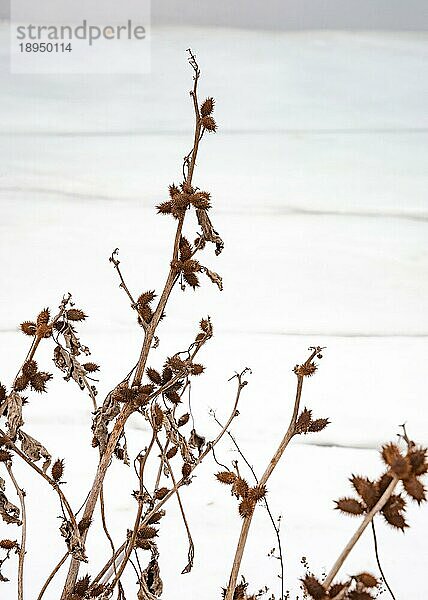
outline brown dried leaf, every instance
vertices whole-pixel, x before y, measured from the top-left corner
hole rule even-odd
[[[20,512],[19,508],[12,503],[8,500],[5,494],[5,483],[4,479],[0,476],[0,514],[3,520],[8,524],[15,524],[20,525],[22,524],[19,518]]]
[[[18,393],[13,391],[8,397],[7,409],[8,421],[7,423],[8,427],[8,434],[11,439],[15,441],[17,433],[19,429],[24,423],[22,416],[22,397]]]
[[[137,595],[137,600],[158,600],[162,593],[163,589],[163,583],[160,575],[160,571],[158,563],[156,559],[152,558],[145,570],[142,573],[140,584],[140,588]]]
[[[43,445],[37,440],[28,434],[21,430],[20,430],[19,434],[19,438],[21,441],[21,450],[31,461],[36,462],[43,458],[45,459],[42,468],[45,474],[51,463],[51,455]]]
[[[218,233],[214,229],[210,219],[206,211],[202,209],[197,209],[196,211],[198,222],[201,227],[202,231],[202,239],[207,242],[212,242],[217,246],[215,251],[216,255],[220,254],[224,247],[224,243]]]
[[[211,281],[213,283],[217,285],[220,291],[224,290],[223,289],[223,282],[221,276],[215,272],[208,269],[208,268],[204,267],[204,271]]]

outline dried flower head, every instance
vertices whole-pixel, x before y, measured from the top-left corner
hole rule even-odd
[[[248,497],[256,502],[260,501],[260,500],[264,499],[267,493],[267,490],[265,485],[257,485],[259,486],[251,487],[248,492]]]
[[[67,309],[66,313],[68,320],[73,321],[77,321],[77,322],[85,320],[87,316],[82,310],[73,308],[68,310]]]
[[[190,416],[188,413],[184,413],[177,421],[178,427],[182,427],[182,426],[186,425],[189,420]]]
[[[26,389],[30,382],[30,378],[24,374],[22,374],[16,378],[14,385],[14,390],[18,392],[24,391]]]
[[[386,465],[391,466],[398,460],[402,457],[399,447],[394,443],[390,443],[383,446],[381,452],[382,458]]]
[[[155,527],[151,526],[147,526],[143,525],[138,530],[137,534],[140,539],[151,539],[158,536],[158,531]]]
[[[159,431],[162,427],[164,419],[164,414],[162,410],[158,404],[155,404],[153,408],[153,421],[154,427]]]
[[[188,478],[192,471],[192,465],[189,463],[185,462],[182,466],[182,474],[183,478]]]
[[[50,316],[50,312],[48,308],[44,308],[39,314],[36,321],[37,325],[38,328],[42,325],[47,325],[49,321]]]
[[[4,539],[2,540],[0,540],[0,548],[6,550],[11,550],[15,548],[18,548],[18,543],[16,540]]]
[[[411,476],[403,481],[403,486],[408,496],[409,496],[419,504],[426,501],[426,490],[423,484],[416,476]]]
[[[215,101],[213,97],[209,97],[202,103],[200,111],[202,117],[205,117],[209,115],[213,112],[214,108]]]
[[[310,364],[305,363],[301,365],[296,365],[293,370],[295,374],[299,377],[312,376],[316,371],[318,367],[317,366],[314,362],[308,363]]]
[[[373,588],[378,587],[379,583],[376,577],[375,578],[372,574],[365,572],[364,572],[355,576],[356,581],[357,581],[367,588]]]
[[[29,336],[35,336],[37,329],[37,327],[35,323],[30,321],[26,321],[22,323],[21,322],[20,328],[23,333]]]
[[[249,490],[249,486],[246,480],[240,477],[237,477],[234,482],[233,485],[232,490],[233,492],[237,497],[246,498],[248,495]]]
[[[62,459],[57,459],[52,467],[51,474],[52,472],[52,478],[53,478],[55,482],[59,482],[61,479],[63,475],[64,469],[64,460]]]
[[[166,452],[166,456],[168,460],[172,459],[177,454],[178,450],[178,446],[173,446]]]
[[[379,498],[377,487],[375,483],[364,477],[357,476],[353,475],[350,480],[354,488],[365,504],[369,510],[374,507]]]
[[[329,598],[334,600],[336,598],[342,593],[344,589],[348,587],[348,584],[344,583],[335,583],[330,587],[328,596]]]
[[[199,375],[203,373],[205,369],[205,368],[203,365],[199,364],[192,364],[191,367],[191,374],[194,375]]]
[[[85,370],[90,373],[92,373],[98,371],[100,367],[96,363],[90,362],[88,362],[82,365]]]
[[[6,450],[0,449],[0,462],[7,462],[12,460],[12,454]]]
[[[29,360],[24,363],[22,370],[23,374],[29,378],[30,378],[36,374],[38,369],[36,360]]]
[[[146,371],[149,378],[154,384],[158,385],[162,385],[162,377],[159,372],[152,368],[148,367]]]
[[[158,500],[162,500],[168,493],[169,492],[168,488],[164,487],[161,488],[155,491],[154,497]]]
[[[90,584],[90,578],[88,574],[77,581],[74,587],[74,593],[82,597],[84,596],[88,589]]]
[[[315,600],[324,600],[327,596],[326,591],[322,584],[320,583],[318,579],[313,576],[307,576],[301,580],[308,594]]]
[[[336,503],[336,509],[337,509],[347,514],[358,516],[364,514],[365,508],[362,503],[357,500],[353,498],[340,498]]]
[[[202,118],[202,124],[203,128],[210,132],[216,132],[217,128],[217,125],[215,121],[212,116],[208,115],[203,117]]]
[[[235,481],[237,478],[236,474],[232,472],[227,471],[216,473],[216,477],[218,481],[225,484],[232,485]]]
[[[417,476],[424,475],[428,470],[427,449],[422,447],[415,446],[411,448],[408,454],[409,459],[413,473]]]
[[[251,516],[254,511],[255,507],[255,503],[253,499],[247,497],[243,499],[239,505],[239,513],[242,518],[247,518]]]

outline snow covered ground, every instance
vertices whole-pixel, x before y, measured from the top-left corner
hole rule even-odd
[[[375,476],[381,468],[376,447],[392,438],[405,420],[413,438],[428,444],[427,392],[428,206],[427,197],[428,121],[427,38],[424,34],[328,33],[277,33],[165,28],[153,32],[153,74],[139,77],[12,76],[7,73],[6,26],[0,27],[0,205],[1,209],[0,380],[9,384],[28,344],[16,327],[46,305],[54,307],[67,290],[91,317],[80,333],[101,366],[100,398],[133,366],[142,338],[107,257],[119,246],[124,273],[132,290],[159,289],[166,272],[173,223],[155,214],[154,206],[166,196],[168,183],[179,180],[181,160],[191,143],[192,114],[187,92],[191,81],[184,50],[191,45],[203,68],[202,95],[215,95],[219,133],[203,141],[195,182],[213,193],[213,221],[227,243],[219,259],[208,249],[203,262],[224,276],[223,294],[207,283],[198,293],[176,291],[161,330],[161,343],[151,362],[161,364],[165,356],[187,344],[200,317],[210,313],[217,334],[203,353],[208,372],[193,388],[193,405],[203,433],[211,439],[217,430],[207,412],[216,406],[219,417],[227,415],[235,391],[227,379],[234,371],[249,365],[253,371],[241,405],[241,414],[233,429],[257,471],[261,473],[288,421],[296,381],[291,368],[305,357],[308,345],[327,346],[318,374],[305,385],[303,402],[319,416],[328,416],[333,422],[323,434],[295,442],[269,484],[269,497],[274,514],[281,513],[288,588],[296,592],[303,554],[317,573],[329,568],[355,527],[356,522],[334,513],[332,500],[349,492],[348,476],[353,472]],[[240,526],[234,502],[211,476],[216,465],[207,463],[184,496],[196,544],[196,563],[191,575],[178,576],[186,561],[186,538],[172,500],[160,540],[166,599],[216,598],[227,579]],[[49,396],[34,399],[27,411],[30,432],[43,441],[55,456],[66,457],[69,494],[77,509],[90,484],[96,457],[89,448],[89,401],[56,373]],[[426,534],[428,510],[408,508],[409,531],[403,536],[378,523],[382,564],[398,600],[425,600],[414,582],[427,559]],[[55,497],[23,467],[16,468],[27,490],[31,532],[27,560],[27,599],[32,600],[63,548],[48,510],[57,510]],[[275,543],[267,516],[259,509],[242,569],[254,589],[266,584],[278,591],[278,562],[266,555]],[[111,528],[119,541],[132,518],[135,503],[126,491],[136,485],[131,471],[115,463],[109,476]],[[346,562],[344,573],[367,569],[377,572],[368,532]],[[97,565],[108,548],[101,534],[90,536],[89,553]],[[147,443],[143,423],[132,420],[132,447],[136,451]],[[237,457],[226,440],[216,454],[223,463]],[[15,598],[12,582],[1,587],[0,599]],[[41,350],[39,362],[49,370],[51,356],[48,348]],[[12,526],[0,525],[0,537],[13,537]],[[52,584],[45,600],[57,600],[59,588]],[[36,539],[45,543],[42,553]]]

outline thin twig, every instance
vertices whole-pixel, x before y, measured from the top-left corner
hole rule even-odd
[[[49,585],[59,571],[62,566],[66,561],[69,555],[67,551],[58,563],[51,572],[45,582],[37,598],[37,600],[41,600],[43,596]]]
[[[372,531],[374,544],[375,554],[377,564],[383,580],[393,600],[397,600],[396,599],[392,591],[384,574],[381,564],[378,551],[378,546],[376,533],[375,528],[374,519],[372,519],[371,524]]]
[[[279,556],[281,573],[280,577],[281,581],[281,600],[284,598],[284,566],[282,549],[282,545],[279,528],[275,521],[270,508],[267,498],[265,496],[263,499],[265,507],[275,532],[276,540],[277,538]],[[239,446],[233,434],[227,430],[227,434],[231,440],[240,455],[250,470],[257,485],[259,485],[259,481],[254,469]],[[217,418],[214,412],[212,411],[213,418],[220,427],[222,427],[221,422]],[[220,463],[215,459],[218,464]],[[213,454],[214,456],[214,449]]]
[[[143,495],[144,485],[143,481],[144,471],[147,461],[156,439],[156,429],[153,427],[152,437],[149,445],[140,461],[139,477],[140,487],[140,494],[138,500],[138,508],[132,532],[129,538],[127,548],[126,548],[124,557],[116,573],[113,581],[109,589],[113,591],[115,586],[119,581],[134,548],[137,535],[140,524],[144,504],[143,501]],[[115,565],[114,560],[112,565]]]
[[[259,482],[259,486],[265,486],[268,480],[282,456],[291,439],[295,434],[295,425],[297,420],[300,404],[304,376],[297,374],[298,381],[293,411],[289,426],[277,450],[273,456]],[[243,521],[228,584],[225,596],[225,600],[233,600],[241,563],[251,524],[254,513],[254,509]],[[308,366],[319,352],[320,348],[312,348],[312,352],[304,364]]]
[[[242,377],[248,369],[245,369],[242,373],[234,375],[231,379],[238,378],[238,384],[235,400],[230,415],[223,428],[214,440],[206,444],[206,448],[196,460],[192,466],[192,470],[189,477],[203,460],[220,441],[230,426],[230,425],[238,413],[237,409],[242,391],[247,383]],[[141,526],[148,524],[150,520],[177,491],[183,485],[189,480],[183,477],[167,493],[145,516],[141,523]],[[115,556],[107,562],[94,579],[92,583],[96,583],[103,577],[103,584],[110,578],[111,574],[106,575],[114,561],[119,559],[127,546],[128,541],[125,541],[116,551]]]
[[[8,447],[12,450],[30,466],[35,471],[45,479],[53,488],[58,495],[60,499],[61,506],[64,507],[67,512],[76,534],[80,537],[78,526],[75,516],[67,499],[58,483],[48,475],[34,463],[8,438]],[[0,435],[1,435],[7,438],[6,434],[0,429]]]
[[[21,520],[22,524],[21,535],[21,541],[19,551],[18,574],[18,600],[23,600],[24,596],[23,590],[24,572],[24,565],[26,549],[26,544],[27,522],[26,516],[25,495],[26,495],[23,489],[21,489],[17,482],[12,470],[12,465],[11,461],[7,461],[6,467],[12,482],[19,498],[21,507]]]
[[[114,556],[115,552],[115,548],[113,540],[109,532],[107,525],[105,511],[104,488],[104,486],[102,486],[100,492],[100,503],[101,517],[103,529],[106,536],[108,540],[112,550],[112,556]]]

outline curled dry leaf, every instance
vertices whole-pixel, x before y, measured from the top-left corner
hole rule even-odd
[[[11,439],[15,441],[19,428],[24,424],[22,416],[22,397],[18,393],[13,391],[9,395],[7,403],[8,427],[8,434]]]
[[[213,283],[217,285],[220,291],[224,290],[223,289],[223,282],[221,276],[215,272],[208,269],[209,268],[203,267],[203,269],[205,273]]]
[[[163,589],[163,583],[160,574],[159,566],[156,558],[152,558],[145,570],[142,573],[140,584],[140,588],[137,596],[138,600],[158,600],[162,593]]]
[[[62,536],[65,540],[68,550],[73,557],[78,561],[87,562],[87,558],[85,554],[84,546],[80,536],[80,531],[74,529],[72,524],[67,520],[63,518],[62,524],[60,528],[60,532]]]
[[[201,454],[206,441],[205,437],[198,435],[194,428],[193,430],[192,428],[191,434],[189,440],[189,446],[198,450],[200,456],[200,454]]]
[[[103,405],[96,410],[93,417],[92,430],[94,436],[93,445],[95,446],[99,446],[101,454],[104,454],[108,439],[108,425],[120,412],[120,407],[119,403],[115,398],[115,390],[107,395],[106,399],[104,400]]]
[[[20,509],[7,499],[5,492],[5,480],[0,477],[0,514],[2,518],[6,523],[11,524],[21,525],[20,516]]]
[[[37,440],[28,434],[21,430],[19,433],[19,438],[21,442],[21,450],[31,461],[36,462],[43,458],[45,459],[42,468],[45,474],[51,463],[51,455],[43,445]]]
[[[201,226],[202,232],[202,238],[203,242],[213,242],[216,246],[215,255],[219,255],[222,251],[224,247],[224,243],[222,239],[214,228],[208,215],[205,209],[197,209],[196,213],[199,225]]]

